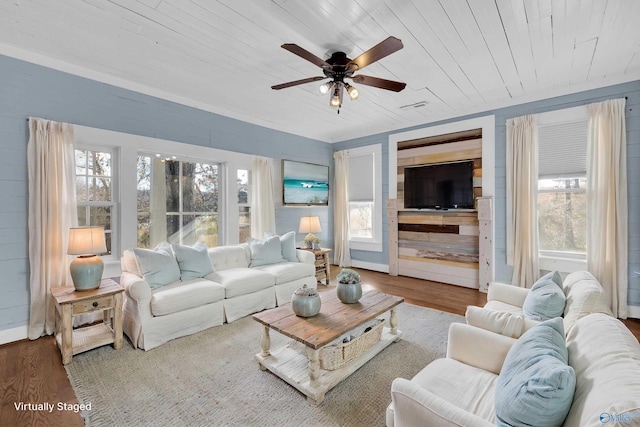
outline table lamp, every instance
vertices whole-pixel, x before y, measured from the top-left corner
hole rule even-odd
[[[316,237],[313,233],[321,232],[321,228],[319,218],[318,216],[304,216],[306,217],[301,217],[299,225],[299,233],[308,233],[304,240],[308,247],[311,248]]]
[[[91,226],[89,227],[78,227],[70,228],[67,254],[72,255],[79,255],[70,263],[70,271],[75,289],[78,291],[85,291],[97,289],[100,285],[104,268],[104,264],[98,254],[107,252],[104,230],[103,226]]]

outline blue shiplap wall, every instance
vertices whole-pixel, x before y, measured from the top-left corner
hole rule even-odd
[[[333,145],[333,150],[340,150],[379,143],[383,143],[383,198],[388,199],[388,138],[390,134],[489,115],[495,115],[496,124],[495,135],[495,178],[496,182],[495,197],[495,211],[496,279],[510,282],[512,270],[506,263],[506,120],[510,118],[588,104],[614,98],[627,97],[626,108],[628,183],[629,207],[629,288],[628,299],[629,305],[640,307],[640,277],[633,272],[640,271],[640,80],[627,83],[505,108],[488,111],[481,113],[394,131],[341,142]],[[385,213],[383,217],[384,249],[382,253],[352,251],[352,259],[383,264],[388,264],[388,224]]]
[[[0,55],[0,201],[0,307],[0,332],[28,324],[29,296],[28,234],[27,229],[28,203],[27,163],[26,149],[28,138],[27,117],[32,116],[98,128],[176,141],[237,152],[274,158],[277,166],[281,158],[331,165],[332,147],[327,143],[265,128],[153,97],[82,78]],[[287,208],[277,204],[277,228],[279,232],[297,229],[299,216],[318,215],[329,232],[329,208]]]

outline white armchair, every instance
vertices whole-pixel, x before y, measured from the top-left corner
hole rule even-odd
[[[494,391],[497,378],[505,358],[515,339],[500,335],[468,325],[455,323],[450,326],[446,358],[438,359],[432,362],[410,380],[397,377],[393,382],[391,388],[392,401],[386,411],[386,422],[388,427],[437,426],[494,426],[491,422],[486,421],[495,419]]]

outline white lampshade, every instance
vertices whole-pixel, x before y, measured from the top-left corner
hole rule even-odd
[[[67,252],[70,255],[95,255],[107,252],[104,229],[102,226],[91,226],[89,227],[78,227],[70,228],[69,233],[68,249]]]
[[[318,216],[304,216],[306,217],[301,217],[299,225],[299,233],[314,233],[321,232],[321,228],[319,218]]]

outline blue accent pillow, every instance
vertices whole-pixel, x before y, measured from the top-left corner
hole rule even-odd
[[[547,274],[539,279],[532,287],[523,304],[523,313],[525,317],[533,320],[542,321],[562,316],[564,312],[566,297],[563,290],[562,280],[558,272],[556,271]]]
[[[175,282],[180,280],[180,270],[177,262],[174,256],[171,252],[170,244],[161,244],[153,250],[138,248],[131,249],[135,255],[138,266],[138,270],[140,271],[152,290]]]
[[[250,237],[247,240],[251,253],[251,260],[250,267],[286,262],[282,255],[282,250],[279,236],[273,236],[266,239],[257,239]]]
[[[558,317],[541,323],[526,331],[511,348],[506,357],[497,381],[495,393],[496,426],[543,426],[548,427],[561,426],[570,409],[575,391],[576,379],[574,370],[568,363],[568,353],[566,345],[562,318]]]
[[[202,278],[214,271],[208,252],[207,246],[202,242],[197,242],[192,246],[176,245],[172,245],[172,248],[179,266],[181,275],[181,281],[197,278]]]
[[[291,231],[279,237],[281,244],[281,250],[283,258],[287,261],[292,262],[299,262],[297,255],[296,248],[296,243],[295,239],[296,235],[295,231]],[[269,238],[274,236],[276,236],[268,232],[265,233],[265,238]]]

